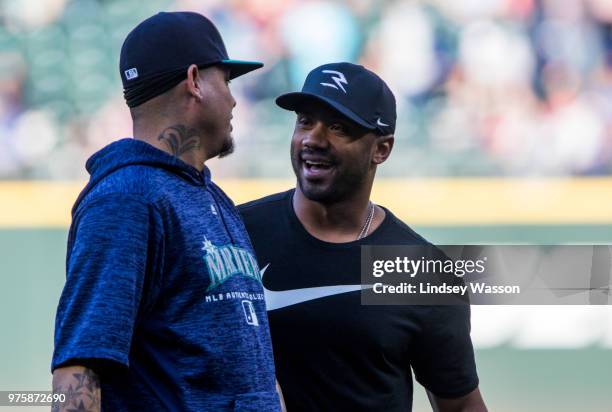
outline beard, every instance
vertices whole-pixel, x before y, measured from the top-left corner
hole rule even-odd
[[[231,135],[224,141],[223,146],[222,146],[218,155],[218,158],[223,158],[233,153],[235,149],[235,143],[233,138]]]

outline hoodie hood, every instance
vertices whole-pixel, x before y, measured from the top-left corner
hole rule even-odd
[[[175,157],[145,142],[131,138],[124,138],[109,145],[92,155],[86,162],[86,169],[90,175],[90,180],[79,196],[73,208],[72,213],[76,211],[83,198],[103,179],[116,171],[125,167],[135,165],[157,167],[171,172],[195,186],[205,186],[210,179],[210,170],[205,166],[202,173],[190,165]]]

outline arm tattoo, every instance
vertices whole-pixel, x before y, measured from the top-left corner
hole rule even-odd
[[[65,403],[55,403],[52,407],[51,412],[100,412],[101,408],[101,393],[99,377],[90,369],[85,368],[77,373],[72,373],[71,376],[67,376],[62,381],[62,385],[58,384],[53,386],[53,392],[65,394]]]
[[[58,401],[54,401],[51,408],[51,412],[59,412],[62,404]],[[54,385],[52,390],[54,394],[58,394],[66,392],[63,389],[62,385],[56,385],[58,384]],[[66,404],[68,401],[68,394],[66,394]]]
[[[164,129],[158,137],[158,141],[163,141],[175,157],[179,157],[190,150],[196,150],[200,148],[200,141],[195,129],[191,129],[182,124],[178,124]]]

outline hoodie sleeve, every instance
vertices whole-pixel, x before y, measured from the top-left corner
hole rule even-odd
[[[71,228],[68,248],[66,281],[58,307],[55,326],[55,348],[52,361],[52,370],[58,367],[79,362],[106,360],[127,366],[132,336],[138,313],[143,305],[143,290],[148,290],[153,279],[157,279],[156,272],[161,257],[160,248],[163,240],[161,219],[155,207],[135,195],[113,194],[100,197],[85,204],[75,216]]]

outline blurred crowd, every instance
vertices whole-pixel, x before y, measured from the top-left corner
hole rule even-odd
[[[612,175],[612,1],[608,0],[356,0],[334,1],[312,0],[78,0],[0,0],[0,179],[84,179],[84,160],[108,142],[131,135],[130,114],[123,100],[118,68],[119,49],[125,36],[138,22],[160,10],[193,10],[212,18],[224,37],[230,57],[263,61],[265,68],[230,84],[238,103],[233,121],[237,150],[229,159],[215,162],[213,170],[217,177],[286,177],[291,175],[288,151],[294,116],[276,107],[273,99],[283,92],[299,89],[307,72],[320,64],[333,61],[355,61],[373,70],[388,82],[398,101],[398,123],[394,156],[379,171],[385,176],[478,176],[501,175],[531,176]]]

